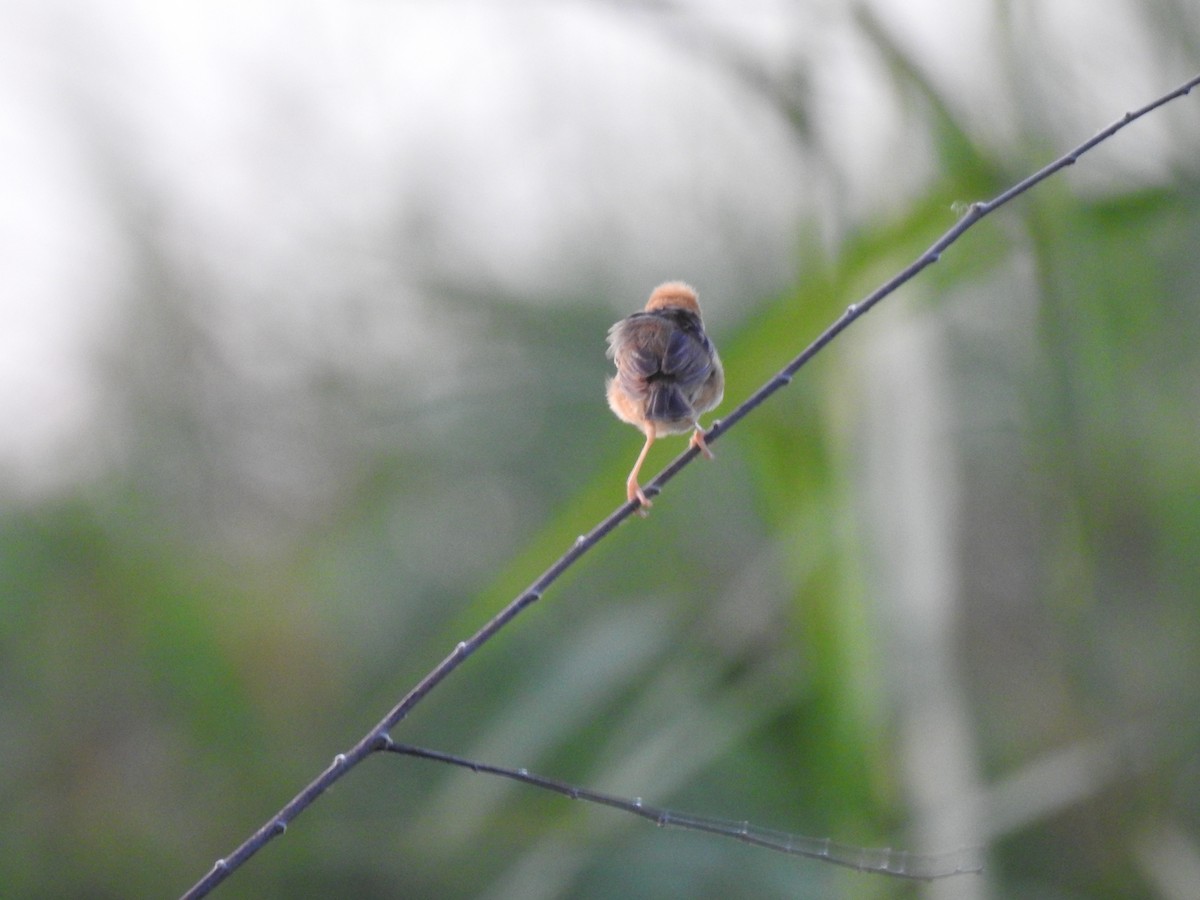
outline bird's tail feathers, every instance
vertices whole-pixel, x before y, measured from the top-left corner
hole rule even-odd
[[[676,385],[665,383],[650,383],[646,405],[647,419],[663,421],[686,420],[693,418],[693,411],[691,407],[680,388]]]

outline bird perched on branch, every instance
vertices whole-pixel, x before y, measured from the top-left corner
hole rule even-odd
[[[690,443],[711,459],[698,416],[716,407],[723,399],[724,373],[717,351],[704,331],[696,290],[682,282],[667,282],[654,289],[644,309],[618,321],[608,332],[608,355],[616,363],[617,374],[606,382],[608,405],[619,419],[638,427],[647,437],[626,483],[628,500],[638,500],[642,515],[651,504],[638,484],[638,473],[657,436],[693,432]]]

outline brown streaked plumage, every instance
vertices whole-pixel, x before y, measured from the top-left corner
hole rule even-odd
[[[643,513],[651,504],[637,483],[638,474],[652,444],[659,435],[693,432],[690,442],[711,459],[698,418],[722,402],[725,376],[716,349],[704,331],[696,290],[682,282],[667,282],[654,289],[643,311],[632,314],[613,325],[608,334],[608,355],[616,364],[617,374],[607,381],[607,400],[616,417],[639,428],[647,438],[627,480],[627,498],[639,501]]]

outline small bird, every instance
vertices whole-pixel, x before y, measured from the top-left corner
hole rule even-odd
[[[606,382],[608,404],[618,418],[639,428],[647,438],[627,480],[627,498],[639,501],[642,516],[651,503],[638,484],[638,473],[657,436],[694,431],[690,443],[712,459],[697,417],[720,404],[724,390],[724,373],[717,351],[703,329],[697,293],[690,285],[676,281],[662,284],[654,289],[643,311],[635,313],[615,323],[608,332],[608,356],[615,361],[617,373]]]

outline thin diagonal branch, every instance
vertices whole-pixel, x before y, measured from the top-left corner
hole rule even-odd
[[[519,769],[513,769],[475,761],[444,752],[402,744],[387,742],[383,748],[388,752],[431,760],[519,782],[567,797],[613,808],[648,820],[660,827],[672,827],[718,835],[780,852],[826,862],[855,870],[914,880],[929,881],[965,874],[979,874],[983,870],[978,847],[941,854],[920,854],[886,848],[867,848],[836,843],[830,839],[813,838],[760,827],[745,821],[727,820],[679,812],[646,804],[639,798],[632,800],[584,788]]]
[[[539,599],[558,578],[639,508],[637,502],[624,503],[585,535],[580,536],[546,571],[472,636],[461,642],[408,692],[393,709],[352,748],[336,756],[331,764],[279,811],[228,856],[220,860],[183,897],[202,898],[275,837],[283,833],[291,821],[313,803],[328,788],[370,754],[387,748],[391,741],[387,734],[437,685],[526,608]],[[792,379],[797,372],[856,320],[940,258],[941,254],[979,220],[1062,169],[1074,164],[1080,157],[1133,122],[1169,102],[1186,95],[1200,83],[1200,75],[1117,120],[1075,148],[988,201],[972,203],[959,220],[911,264],[860,301],[852,305],[796,357],[706,434],[708,444],[717,440]],[[698,455],[699,449],[690,446],[643,488],[647,496],[657,496],[665,485]]]

